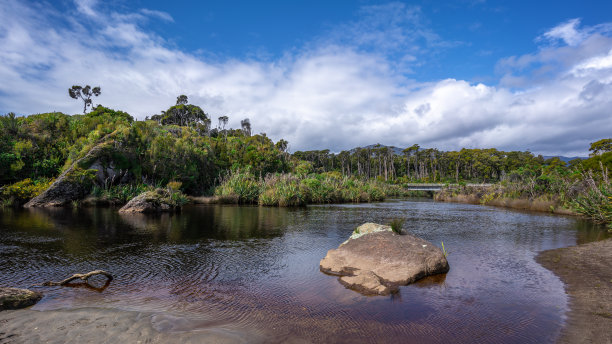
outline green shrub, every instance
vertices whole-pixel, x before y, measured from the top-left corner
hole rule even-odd
[[[116,185],[104,187],[94,186],[92,190],[92,195],[102,201],[107,202],[111,204],[124,204],[133,198],[144,192],[154,190],[154,187],[149,186],[144,184],[123,184],[119,185]]]
[[[602,175],[601,181],[597,182],[590,170],[585,176],[584,179],[587,185],[587,191],[578,196],[570,202],[573,209],[577,212],[588,217],[598,223],[608,223],[610,228],[612,229],[612,187],[606,175]]]
[[[402,227],[406,220],[402,218],[395,218],[390,221],[389,225],[395,233],[400,234],[401,234]]]
[[[29,178],[4,187],[0,195],[2,199],[2,204],[6,206],[19,206],[25,203],[32,198],[38,195],[48,188],[51,184],[53,180],[44,178],[33,181]]]
[[[238,170],[234,170],[222,180],[220,185],[216,188],[215,193],[219,197],[222,202],[241,203],[257,203],[260,195],[260,186],[256,177],[251,174],[249,170],[242,171]]]
[[[97,170],[93,169],[85,169],[75,166],[71,171],[67,173],[65,177],[65,181],[76,184],[80,185],[80,187],[88,192],[93,188],[94,182],[96,178],[96,174]]]
[[[277,174],[275,175],[268,175],[264,180],[262,187],[262,191],[259,197],[259,204],[269,206],[298,206],[306,204],[306,200],[302,192],[304,189],[300,187],[300,179],[290,174]]]
[[[157,188],[150,191],[145,191],[144,196],[146,201],[159,205],[160,204],[166,204],[173,208],[180,208],[189,201],[187,197],[182,192],[177,190],[173,190],[169,188]]]

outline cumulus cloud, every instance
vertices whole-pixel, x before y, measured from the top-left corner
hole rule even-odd
[[[67,88],[75,83],[102,86],[102,94],[95,102],[126,111],[141,119],[157,113],[173,104],[178,94],[187,94],[191,102],[201,106],[214,118],[228,114],[232,126],[237,127],[241,119],[249,117],[256,132],[267,132],[273,139],[287,138],[293,150],[330,148],[335,151],[376,143],[399,146],[420,145],[445,149],[496,147],[507,150],[526,150],[547,154],[584,154],[590,142],[609,135],[612,129],[609,110],[612,104],[612,42],[605,25],[582,29],[577,23],[555,33],[565,44],[544,47],[532,54],[503,59],[498,67],[504,76],[498,85],[473,84],[467,81],[450,79],[416,83],[405,73],[398,73],[397,54],[408,50],[410,66],[416,69],[424,56],[422,52],[445,46],[444,41],[424,25],[419,10],[394,4],[364,8],[363,18],[388,18],[361,29],[360,35],[339,39],[333,31],[329,39],[319,39],[276,60],[210,60],[173,48],[162,38],[145,29],[146,18],[155,17],[170,21],[172,17],[150,10],[141,10],[136,13],[120,13],[104,10],[95,1],[80,1],[76,10],[88,16],[88,20],[70,19],[53,9],[10,0],[2,0],[0,18],[0,112],[14,111],[23,114],[54,111],[77,113],[81,106],[67,97]],[[387,34],[392,39],[380,50],[370,48],[384,41]],[[402,10],[398,17],[384,17],[398,7]]]

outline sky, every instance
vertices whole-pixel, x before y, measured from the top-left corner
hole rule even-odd
[[[82,113],[82,104],[68,96],[67,89],[73,85],[101,86],[102,94],[92,102],[127,112],[140,120],[173,106],[179,94],[188,95],[190,103],[201,106],[216,124],[218,117],[228,115],[230,127],[239,127],[240,120],[250,118],[254,132],[264,132],[274,140],[287,139],[291,151],[329,149],[336,152],[377,143],[405,148],[414,144],[446,150],[493,147],[504,150],[526,150],[545,155],[586,156],[591,142],[612,136],[612,1],[494,1],[490,0],[422,1],[238,1],[66,0],[50,1],[0,0],[0,114],[14,112],[20,115],[58,111],[70,114]]]

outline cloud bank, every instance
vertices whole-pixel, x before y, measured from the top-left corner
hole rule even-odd
[[[464,80],[452,79],[416,82],[409,78],[411,68],[416,68],[436,49],[452,46],[423,25],[419,9],[397,4],[364,8],[363,17],[373,24],[360,27],[359,36],[352,33],[359,23],[340,25],[324,39],[318,39],[273,61],[226,59],[210,59],[184,52],[145,28],[149,21],[162,20],[170,25],[176,19],[163,12],[145,8],[134,13],[120,13],[105,9],[94,1],[79,1],[74,13],[66,14],[44,4],[25,4],[19,1],[0,0],[0,112],[12,111],[23,114],[57,111],[78,113],[81,105],[67,97],[67,88],[74,84],[94,84],[102,87],[102,95],[93,102],[126,111],[140,119],[157,113],[173,104],[178,94],[188,94],[191,103],[199,105],[214,119],[228,114],[232,126],[237,127],[241,119],[250,117],[255,132],[265,132],[274,139],[287,138],[292,150],[329,148],[335,151],[376,143],[399,146],[419,145],[447,149],[495,147],[506,150],[528,150],[544,154],[584,155],[590,142],[609,136],[612,131],[612,24],[605,23],[592,27],[581,27],[579,19],[563,22],[536,39],[541,48],[531,54],[507,57],[498,63],[497,70],[501,75],[498,85],[474,84]],[[387,20],[372,19],[392,17],[389,27],[384,25]]]

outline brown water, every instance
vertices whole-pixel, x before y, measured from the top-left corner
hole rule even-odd
[[[157,331],[183,333],[217,328],[246,333],[250,342],[388,342],[392,341],[420,343],[542,343],[554,341],[563,324],[568,301],[560,280],[533,260],[538,251],[602,239],[607,236],[602,228],[574,218],[513,211],[497,208],[414,199],[370,204],[312,206],[297,209],[225,206],[192,206],[175,215],[120,215],[113,209],[73,209],[4,210],[0,215],[0,286],[28,287],[35,284],[97,269],[107,270],[116,277],[106,289],[44,287],[45,298],[35,306],[34,310],[74,309],[88,307],[149,313]],[[449,252],[450,272],[401,288],[399,293],[386,297],[366,297],[345,288],[333,277],[319,272],[319,262],[329,249],[335,248],[349,236],[355,227],[365,222],[385,223],[396,217],[406,218],[405,229],[439,246],[442,241]]]

